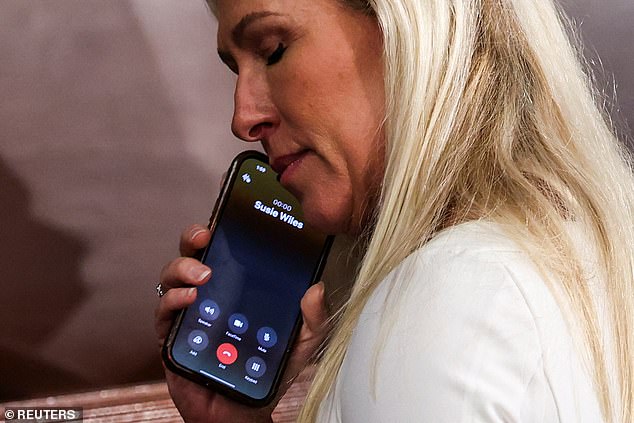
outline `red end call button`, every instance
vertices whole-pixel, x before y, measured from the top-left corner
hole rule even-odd
[[[226,365],[229,365],[235,362],[238,356],[237,350],[232,344],[228,343],[222,343],[218,348],[216,352],[217,357],[220,362]]]

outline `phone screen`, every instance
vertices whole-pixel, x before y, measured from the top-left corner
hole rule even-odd
[[[300,313],[300,300],[315,279],[328,237],[313,229],[305,222],[299,202],[278,183],[276,174],[266,163],[255,158],[247,158],[239,166],[228,186],[228,196],[219,209],[211,241],[201,261],[213,269],[210,282],[199,288],[196,302],[185,311],[171,350],[172,359],[180,366],[256,401],[267,398],[274,387]]]

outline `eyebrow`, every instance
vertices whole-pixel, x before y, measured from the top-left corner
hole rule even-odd
[[[244,16],[235,27],[231,30],[232,37],[234,41],[238,41],[242,39],[245,31],[247,27],[257,20],[265,18],[271,16],[280,16],[282,14],[268,11],[262,11],[260,12],[256,12],[250,13]]]
[[[258,12],[253,12],[246,15],[239,21],[231,31],[231,37],[237,45],[243,39],[245,30],[254,22],[261,19],[272,16],[282,16],[282,14],[268,11],[262,11]],[[230,53],[224,50],[218,49],[218,54],[221,60],[231,68],[236,63]]]

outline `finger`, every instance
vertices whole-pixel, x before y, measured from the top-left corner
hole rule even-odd
[[[171,325],[176,313],[180,310],[190,305],[195,301],[197,293],[197,289],[192,287],[193,288],[184,288],[172,289],[163,296],[155,310],[155,329],[160,345],[162,345],[170,329]]]
[[[204,265],[195,259],[187,257],[180,257],[166,264],[161,272],[160,279],[162,285],[164,289],[168,289],[181,287],[189,285],[199,286],[207,282],[211,276],[212,271],[208,266]]]
[[[285,375],[285,381],[290,382],[306,367],[325,338],[327,334],[327,326],[328,316],[325,303],[324,286],[323,282],[314,285],[307,291],[302,300],[301,304],[302,314],[304,321],[297,341],[294,347]]]
[[[196,224],[189,227],[182,232],[180,242],[179,249],[182,256],[191,257],[199,250],[205,247],[210,242],[210,233],[207,228],[198,224]]]
[[[328,315],[325,302],[325,287],[323,282],[319,282],[308,289],[301,301],[301,308],[303,321],[310,333],[322,333],[325,329],[324,325],[328,318]]]

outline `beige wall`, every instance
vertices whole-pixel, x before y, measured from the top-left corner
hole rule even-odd
[[[229,130],[233,79],[216,58],[214,23],[199,0],[1,0],[0,5],[0,265],[2,269],[0,303],[0,400],[159,378],[162,373],[152,327],[152,311],[157,300],[153,291],[161,266],[177,253],[177,238],[181,228],[192,222],[205,222],[218,189],[219,177],[236,151],[249,147],[233,139]],[[584,22],[583,28],[609,69],[616,73],[623,116],[634,125],[634,56],[632,52],[634,5],[630,0],[593,0],[568,5]]]
[[[152,310],[157,300],[153,292],[162,264],[176,255],[178,234],[190,222],[205,222],[218,190],[219,178],[231,157],[245,145],[233,139],[227,123],[231,115],[232,79],[216,59],[214,22],[200,1],[4,0],[0,3],[0,158],[1,198],[0,254],[2,288],[0,314],[0,397],[13,398],[45,392],[113,384],[160,377],[160,365],[152,325]]]

